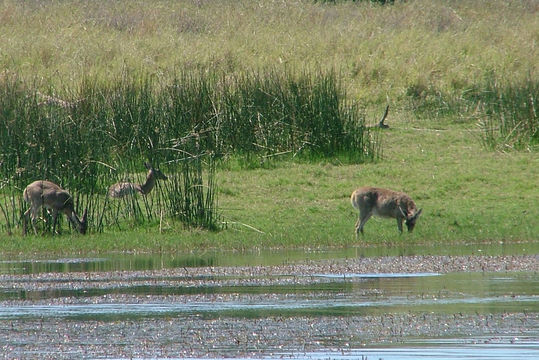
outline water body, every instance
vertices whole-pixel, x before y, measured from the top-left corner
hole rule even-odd
[[[131,271],[224,266],[251,266],[308,262],[357,256],[357,250],[237,254],[193,254],[165,257],[126,255],[91,258],[25,259],[3,260],[0,264],[0,346],[5,358],[137,358],[144,359],[177,358],[215,358],[370,359],[539,359],[539,277],[536,272],[468,272],[448,273],[425,272],[409,273],[314,272],[307,275],[258,273],[247,274],[179,275],[165,276],[163,272],[127,277]],[[455,253],[530,254],[523,246],[514,247],[474,248],[455,249]],[[439,250],[429,248],[423,252],[431,254]]]

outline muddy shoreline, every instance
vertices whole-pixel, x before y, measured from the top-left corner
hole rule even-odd
[[[488,308],[457,310],[432,311],[415,306],[412,310],[398,311],[394,308],[344,311],[344,315],[330,315],[281,312],[277,309],[265,313],[254,310],[245,315],[204,312],[166,313],[162,315],[110,316],[103,318],[88,316],[51,316],[7,317],[0,320],[0,351],[6,359],[32,358],[53,359],[116,358],[255,357],[287,357],[320,350],[340,353],[372,346],[404,343],[407,339],[460,338],[465,342],[508,344],[539,341],[539,317],[537,311],[497,311],[489,312]],[[231,303],[254,304],[271,301],[278,304],[299,301],[307,302],[341,294],[325,293],[324,286],[336,281],[351,282],[355,296],[376,299],[384,296],[384,289],[364,288],[360,278],[346,278],[345,274],[396,274],[427,273],[446,274],[458,272],[510,273],[515,272],[537,273],[539,269],[539,255],[516,255],[512,256],[407,256],[322,260],[275,266],[233,267],[201,267],[140,271],[45,273],[29,275],[0,275],[0,285],[4,293],[19,294],[17,298],[0,300],[0,307],[63,307],[111,304],[119,306],[174,304],[203,304],[208,307]],[[308,292],[236,292],[236,287],[318,285],[322,287],[313,295]],[[184,289],[186,293],[162,294],[154,292],[131,294],[125,289],[145,286],[155,288]],[[518,299],[518,294],[507,294],[502,300],[509,303]],[[422,300],[427,293],[407,301]],[[98,295],[91,294],[96,290],[105,292]],[[191,289],[206,289],[190,293]]]

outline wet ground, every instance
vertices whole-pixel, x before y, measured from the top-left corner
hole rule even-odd
[[[358,250],[237,254],[204,254],[169,257],[157,257],[128,255],[78,259],[20,259],[0,261],[0,352],[4,358],[115,358],[247,358],[384,359],[539,359],[539,255],[528,246],[519,245],[513,249],[456,249],[448,255],[436,255],[434,251],[407,253],[386,251],[376,254],[358,254]]]

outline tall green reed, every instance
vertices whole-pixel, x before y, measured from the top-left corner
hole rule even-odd
[[[488,73],[483,82],[466,87],[459,95],[450,95],[431,87],[418,84],[410,87],[407,94],[412,108],[419,117],[429,117],[450,116],[464,123],[470,120],[476,121],[480,131],[480,138],[484,147],[493,150],[539,150],[539,120],[538,113],[539,81],[530,77],[518,83],[501,80]]]
[[[539,81],[528,78],[523,84],[504,84],[490,80],[482,91],[470,94],[470,101],[477,105],[481,113],[478,123],[481,130],[481,138],[484,146],[491,149],[510,150],[539,150],[539,108],[538,104],[539,96]]]
[[[163,183],[163,191],[166,195],[168,214],[171,218],[179,220],[183,223],[191,227],[197,227],[215,230],[219,228],[220,216],[217,210],[217,203],[215,177],[215,161],[210,157],[197,156],[192,158],[184,159],[180,162],[171,165],[178,168],[174,175],[169,177],[169,181]],[[204,176],[207,180],[205,184]]]
[[[168,133],[183,133],[188,132],[200,138],[200,147],[221,156],[232,155],[265,157],[280,154],[307,157],[311,156],[320,157],[346,153],[358,161],[363,161],[375,159],[379,155],[356,145],[372,142],[368,129],[364,125],[364,117],[357,107],[348,103],[343,85],[334,72],[304,73],[299,75],[271,70],[266,72],[250,73],[230,76],[215,73],[208,75],[195,77],[191,74],[184,74],[175,78],[166,95],[166,113],[173,119],[167,119]],[[185,136],[175,137],[176,143],[185,142]]]

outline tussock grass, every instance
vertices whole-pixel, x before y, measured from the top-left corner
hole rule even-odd
[[[430,88],[424,87],[416,87],[409,89],[411,107],[419,118],[427,118],[452,117],[458,122],[468,124],[474,121],[481,132],[480,137],[485,148],[503,151],[516,150],[537,151],[539,147],[539,121],[537,104],[539,91],[539,83],[536,79],[528,78],[521,82],[504,81],[491,78],[486,80],[484,84],[479,84],[464,91],[457,97],[444,93],[437,92]]]
[[[477,105],[482,116],[479,120],[479,125],[483,131],[482,139],[485,146],[492,149],[509,150],[522,150],[537,151],[539,147],[539,80],[528,79],[524,84],[517,84],[503,87],[494,82],[489,84],[480,94],[476,94],[473,100]]]

